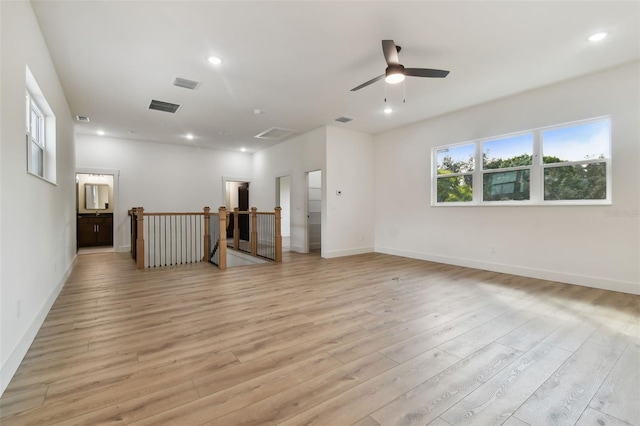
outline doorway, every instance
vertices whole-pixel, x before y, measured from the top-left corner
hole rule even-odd
[[[282,246],[283,250],[290,250],[290,222],[291,212],[290,208],[291,192],[291,177],[287,175],[276,178],[276,206],[281,207],[281,228]]]
[[[237,181],[225,180],[225,204],[228,212],[233,212],[236,207],[241,211],[249,211],[249,190],[250,182],[246,181]],[[238,220],[239,230],[239,237],[241,241],[249,241],[250,237],[250,216],[245,214],[239,216]],[[231,245],[233,242],[233,228],[234,230],[233,216],[230,216],[227,226],[227,238]]]
[[[322,174],[321,170],[307,172],[307,183],[308,187],[307,194],[307,229],[308,239],[307,237],[309,251],[318,251],[322,248],[321,231],[321,215],[322,193]]]
[[[115,181],[116,175],[105,173],[78,173],[76,175],[76,245],[78,254],[84,254],[100,252],[114,252],[114,227]]]

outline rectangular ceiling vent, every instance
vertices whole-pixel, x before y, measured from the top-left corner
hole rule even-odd
[[[163,112],[175,113],[179,110],[180,106],[181,105],[156,100],[152,100],[148,108],[152,110],[165,111]]]
[[[77,115],[76,117],[77,121],[82,122],[90,122],[90,120],[88,116],[83,116]]]
[[[178,77],[176,77],[173,83],[174,85],[175,86],[187,89],[194,90],[195,90],[200,86],[201,82],[196,81],[182,78]]]
[[[293,130],[284,129],[284,128],[273,127],[255,136],[255,138],[269,140],[277,140],[285,138],[295,133]]]
[[[336,117],[335,121],[343,123],[347,123],[354,120],[353,118],[345,116],[342,116],[337,118]]]

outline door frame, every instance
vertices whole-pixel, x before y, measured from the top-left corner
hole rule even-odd
[[[222,176],[222,192],[221,194],[222,198],[220,206],[226,206],[226,202],[227,188],[226,186],[227,182],[245,182],[249,184],[249,187],[251,187],[251,182],[252,182],[250,178],[242,177],[226,176]],[[251,206],[251,192],[249,192],[249,206]]]
[[[322,236],[324,232],[323,219],[324,215],[323,214],[324,195],[323,197],[324,187],[323,183],[324,177],[324,173],[322,169],[317,169],[313,170],[305,171],[305,200],[304,204],[305,208],[305,215],[304,213],[305,221],[305,243],[304,248],[307,250],[303,253],[310,253],[309,218],[310,213],[309,210],[309,191],[310,187],[309,176],[310,173],[319,172],[321,173],[321,201],[321,208],[320,212],[321,224],[321,231],[320,240],[321,254],[323,253],[324,249],[323,239]]]
[[[112,231],[113,245],[114,252],[126,252],[131,250],[130,243],[125,246],[120,245],[121,242],[118,234],[119,226],[121,219],[121,214],[119,210],[119,179],[120,171],[116,169],[108,169],[84,167],[77,167],[73,178],[76,178],[77,174],[92,174],[113,175],[113,227]],[[75,199],[76,205],[76,222],[77,220],[78,195],[77,192],[78,190],[76,182],[76,195]],[[76,232],[76,248],[77,246],[78,236]],[[126,237],[125,241],[129,241]]]
[[[289,233],[288,237],[289,245],[289,250],[291,249],[291,245],[292,233],[291,229],[292,215],[292,205],[293,190],[294,180],[292,176],[292,172],[284,172],[275,175],[275,207],[281,207],[281,178],[289,178],[289,198],[288,225]]]

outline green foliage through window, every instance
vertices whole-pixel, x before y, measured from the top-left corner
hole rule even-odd
[[[610,183],[607,178],[610,173],[610,118],[599,118],[490,139],[434,149],[435,158],[435,203],[454,203],[475,204],[509,202],[513,204],[536,204],[548,202],[571,202],[582,201],[586,204],[597,201],[610,203]],[[473,186],[474,179],[477,185],[482,185],[482,200],[474,199]],[[477,190],[476,197],[481,196]],[[535,182],[530,181],[535,176]]]

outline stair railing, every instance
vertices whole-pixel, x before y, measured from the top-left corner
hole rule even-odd
[[[232,215],[224,207],[220,207],[217,212],[211,212],[210,207],[204,207],[202,212],[174,213],[155,213],[145,212],[143,207],[135,207],[128,211],[131,218],[131,253],[138,269],[208,261],[213,263],[223,270],[227,268],[227,222],[234,221],[234,248],[238,249],[244,247],[246,251],[252,255],[273,260],[278,263],[282,261],[282,246],[280,210],[277,206],[273,212],[259,212],[253,207],[250,212],[234,211]],[[238,217],[242,214],[248,214],[250,218],[249,225],[249,240],[241,239]]]

